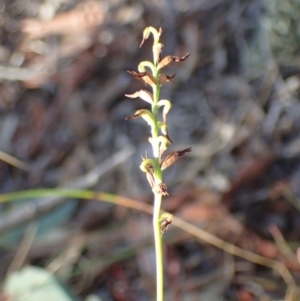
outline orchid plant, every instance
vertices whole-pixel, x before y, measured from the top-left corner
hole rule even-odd
[[[143,38],[140,47],[144,44],[145,40],[152,34],[154,39],[152,48],[153,54],[153,62],[147,61],[141,62],[138,66],[138,71],[128,71],[134,78],[142,80],[151,87],[152,93],[147,90],[141,90],[132,94],[126,94],[127,97],[134,98],[140,98],[151,105],[151,111],[147,109],[141,109],[137,111],[133,115],[126,118],[127,120],[141,117],[147,122],[151,129],[151,135],[148,140],[152,146],[153,154],[153,158],[148,158],[148,156],[142,157],[142,162],[140,168],[145,174],[154,195],[153,225],[155,246],[156,260],[157,301],[163,301],[163,264],[162,235],[167,229],[173,218],[170,214],[161,215],[160,211],[163,196],[168,196],[168,190],[167,186],[163,181],[163,171],[170,166],[180,157],[191,151],[191,148],[171,152],[164,156],[164,153],[172,143],[171,139],[168,132],[167,116],[172,106],[170,100],[160,99],[161,87],[172,80],[176,74],[168,75],[160,72],[165,68],[173,63],[184,62],[189,57],[189,53],[182,57],[169,55],[162,58],[161,53],[164,45],[160,42],[160,37],[162,33],[161,29],[157,30],[152,27],[147,27],[143,33]]]

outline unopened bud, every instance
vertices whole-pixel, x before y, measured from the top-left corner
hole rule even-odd
[[[168,100],[163,99],[165,100],[161,100],[156,104],[160,107],[164,107],[162,115],[163,115],[163,120],[165,124],[166,122],[166,117],[172,106],[171,102]]]
[[[127,117],[126,116],[126,120],[135,119],[139,117],[141,117],[152,127],[154,127],[155,124],[153,115],[149,110],[145,109],[141,109],[141,110],[136,111],[134,115]]]
[[[162,85],[168,82],[171,82],[173,78],[174,78],[176,74],[169,75],[161,74],[159,77],[159,84]]]
[[[156,43],[153,45],[153,49],[154,63],[157,64],[159,62],[160,56],[161,53],[163,48],[163,44],[161,43]]]
[[[155,68],[152,62],[148,61],[145,61],[141,62],[138,66],[138,71],[140,72],[144,72],[148,70],[146,68],[148,67],[152,72],[153,73],[155,72]]]
[[[161,69],[168,66],[174,62],[177,63],[177,62],[181,62],[186,61],[190,55],[189,53],[182,57],[174,56],[172,56],[170,55],[163,58],[159,63],[157,67],[159,68],[157,69]]]
[[[145,29],[143,33],[143,37],[142,42],[141,42],[139,47],[141,48],[145,41],[146,40],[149,38],[151,32],[153,34],[154,42],[154,43],[158,43],[160,35],[161,35],[162,31],[161,27],[158,32],[154,27],[150,26]]]
[[[151,85],[151,86],[155,86],[156,84],[156,80],[153,75],[149,72],[145,71],[146,72],[140,72],[140,73],[133,71],[126,71],[130,74],[135,78],[144,80],[145,83]]]
[[[152,189],[154,193],[159,194],[163,196],[167,196],[169,195],[167,189],[167,187],[165,183],[158,183],[160,184],[156,184],[153,188],[154,189]]]
[[[172,223],[173,219],[173,215],[169,214],[170,213],[166,213],[164,214],[163,214],[160,220],[161,224],[161,234],[163,235],[167,230],[170,224]]]
[[[132,94],[125,94],[125,96],[132,98],[136,98],[138,97],[151,104],[153,103],[153,97],[152,93],[148,92],[150,91],[145,90],[141,90]]]
[[[178,158],[184,155],[188,152],[191,152],[192,150],[191,148],[187,148],[187,149],[182,150],[169,153],[162,161],[161,164],[161,169],[163,170],[167,168],[173,164],[173,163],[177,161]]]

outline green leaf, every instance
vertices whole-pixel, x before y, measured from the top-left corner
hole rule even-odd
[[[19,301],[78,301],[81,300],[71,293],[62,285],[57,281],[53,274],[49,273],[48,271],[41,268],[30,266],[28,266],[21,270],[22,271],[15,272],[9,275],[4,284],[3,291],[8,296],[10,300]]]

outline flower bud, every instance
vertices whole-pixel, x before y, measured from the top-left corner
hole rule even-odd
[[[166,214],[163,214],[160,220],[161,225],[160,230],[161,228],[161,234],[163,235],[167,230],[170,224],[172,223],[173,219],[173,215],[168,213],[164,213]]]
[[[139,72],[143,72],[147,71],[146,67],[148,67],[152,72],[153,73],[154,73],[155,68],[152,62],[148,61],[145,61],[141,62],[138,66],[138,70]]]
[[[147,173],[154,174],[154,165],[155,163],[153,159],[148,158],[144,159],[143,157],[143,160],[140,166],[140,168],[143,172]]]
[[[146,177],[149,183],[151,188],[153,189],[155,186],[154,168],[154,163],[152,159],[143,159],[142,164],[141,162],[140,168],[142,171],[146,173]]]
[[[171,55],[165,57],[161,60],[160,61],[158,65],[157,64],[158,69],[161,69],[168,66],[174,62],[181,62],[186,61],[190,55],[189,53],[182,57],[175,56],[171,56]]]
[[[162,115],[163,115],[163,120],[166,125],[166,117],[172,106],[171,102],[168,100],[161,100],[156,104],[160,107],[164,107]]]
[[[171,81],[175,76],[177,74],[169,75],[161,74],[159,77],[159,84],[162,85],[168,82],[172,82]]]
[[[155,123],[153,115],[149,110],[145,109],[141,109],[141,110],[136,111],[134,115],[127,117],[126,116],[126,120],[135,119],[139,117],[141,117],[152,127],[156,126],[155,125]]]
[[[169,136],[168,132],[168,128],[167,124],[162,124],[160,127],[161,131],[166,137],[170,143],[171,145],[172,143],[172,141]]]
[[[162,183],[157,184],[152,188],[154,189],[152,189],[155,194],[161,194],[162,196],[166,196],[170,195],[168,193],[166,184],[161,182]]]
[[[154,62],[155,66],[159,61],[160,59],[160,55],[161,53],[163,48],[163,44],[161,43],[155,43],[153,46],[153,52]]]
[[[149,38],[150,34],[150,27],[147,27],[143,32],[143,38],[139,46],[141,48],[145,41],[146,40]]]
[[[145,90],[141,90],[132,94],[126,94],[124,95],[131,98],[135,98],[139,97],[145,101],[151,104],[153,103],[153,97],[152,93],[148,92],[150,91]]]
[[[155,86],[156,84],[156,80],[153,75],[149,72],[145,71],[146,72],[140,72],[140,73],[133,71],[126,71],[130,74],[135,78],[138,79],[143,79],[145,83],[151,85],[151,86]]]
[[[173,164],[173,163],[177,161],[178,158],[184,155],[188,152],[191,152],[192,149],[191,148],[187,148],[187,149],[177,151],[169,153],[161,162],[161,169],[163,170],[167,168]]]
[[[160,27],[158,32],[154,27],[150,26],[145,29],[143,33],[143,37],[142,42],[141,42],[139,47],[141,48],[145,41],[146,40],[149,38],[151,32],[153,34],[154,42],[154,44],[158,43],[160,35],[161,35],[162,31],[162,30]]]

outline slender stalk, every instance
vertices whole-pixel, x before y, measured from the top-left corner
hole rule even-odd
[[[163,287],[164,283],[163,276],[163,254],[162,239],[160,227],[160,214],[162,198],[162,195],[154,192],[154,202],[153,221],[154,241],[155,245],[156,267],[156,283],[157,301],[163,301]],[[154,71],[154,76],[156,80],[157,84],[153,88],[153,96],[152,113],[154,117],[155,125],[152,135],[153,141],[158,137],[159,133],[158,120],[158,116],[159,108],[157,104],[160,98],[159,70],[155,66]],[[153,143],[153,154],[156,160],[159,160],[159,147],[158,143]],[[158,175],[160,180],[162,181],[162,172],[158,163],[156,167],[156,175]]]
[[[154,119],[154,129],[152,133],[152,138],[156,139],[159,135],[158,116],[159,108],[157,104],[160,98],[160,87],[158,82],[152,89],[153,91],[153,97],[152,112]],[[158,159],[159,155],[159,147],[158,143],[152,143],[153,151],[153,156]],[[159,76],[159,72],[155,67],[155,73],[153,74],[157,81],[158,81]]]
[[[154,203],[153,219],[153,223],[154,239],[155,243],[156,265],[156,273],[157,295],[157,301],[163,301],[163,283],[164,285],[163,276],[163,257],[162,240],[160,228],[160,211],[162,196],[158,194],[155,194]]]

